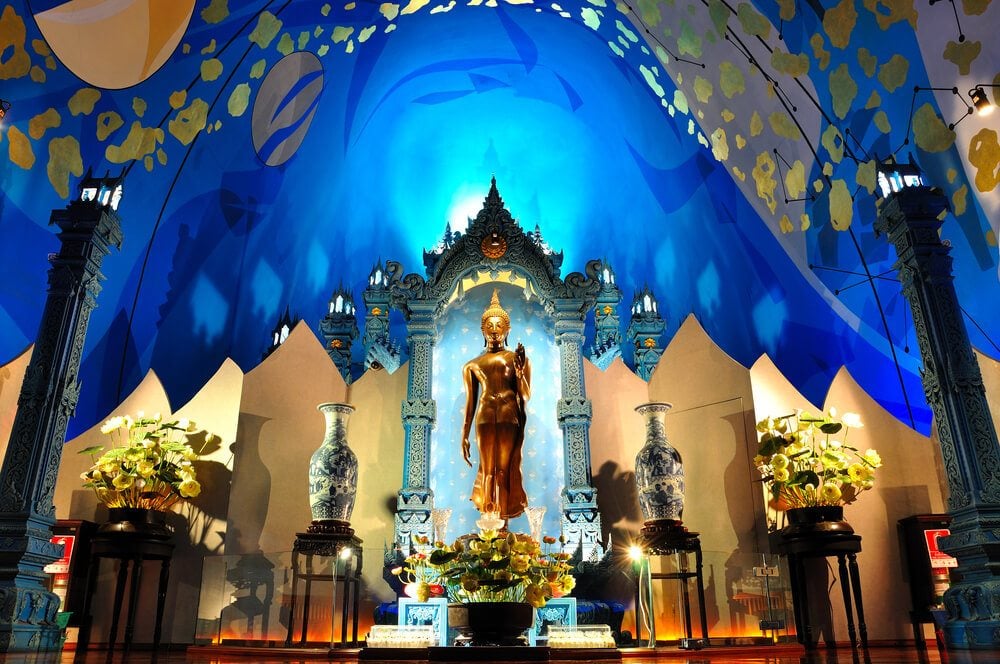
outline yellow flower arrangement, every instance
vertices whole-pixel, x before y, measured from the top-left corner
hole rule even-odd
[[[110,508],[138,508],[165,511],[181,499],[197,497],[202,489],[193,464],[209,446],[217,443],[217,436],[206,434],[198,452],[189,444],[197,427],[187,419],[165,420],[158,414],[148,418],[141,410],[134,418],[129,415],[111,417],[100,429],[101,433],[111,437],[112,445],[107,451],[103,445],[88,447],[79,453],[91,455],[94,464],[80,476],[84,487],[94,489],[98,500]]]
[[[845,413],[840,419],[836,419],[836,411],[832,408],[828,415],[816,417],[802,412],[775,418],[765,418],[756,424],[760,435],[758,453],[753,462],[770,488],[770,506],[778,511],[801,507],[851,504],[862,492],[873,488],[876,470],[883,464],[877,450],[869,449],[862,454],[858,449],[847,444],[848,430],[864,426],[856,413]]]
[[[541,544],[524,533],[504,533],[485,529],[478,534],[460,538],[450,545],[437,541],[429,552],[417,552],[406,558],[404,565],[391,571],[406,582],[405,593],[425,602],[429,597],[446,595],[452,602],[526,602],[537,608],[544,606],[549,598],[565,596],[576,586],[569,562],[570,554],[554,551],[555,538],[544,537]],[[417,549],[431,547],[427,537],[416,538]]]

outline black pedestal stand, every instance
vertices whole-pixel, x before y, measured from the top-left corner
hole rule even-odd
[[[671,520],[646,521],[640,533],[641,540],[640,545],[647,557],[671,555],[675,553],[695,553],[695,571],[690,571],[682,568],[675,572],[665,572],[651,573],[650,578],[654,580],[681,580],[682,597],[686,638],[681,640],[681,647],[687,649],[698,649],[709,644],[704,590],[702,550],[700,544],[699,533],[690,531],[679,521]],[[701,630],[701,639],[693,639],[688,579],[695,579],[699,605],[699,615]],[[639,638],[639,624],[637,620],[635,638]]]

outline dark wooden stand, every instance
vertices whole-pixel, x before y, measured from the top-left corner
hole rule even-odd
[[[684,614],[685,633],[688,641],[693,639],[688,581],[695,579],[699,605],[699,614],[702,642],[694,645],[696,647],[708,645],[708,634],[703,575],[703,559],[698,532],[689,531],[678,521],[648,522],[641,531],[641,546],[645,555],[651,558],[655,556],[667,556],[677,553],[695,553],[695,568],[692,572],[682,565],[676,572],[659,572],[649,574],[652,580],[681,580],[682,599]],[[638,639],[639,625],[637,620],[636,630]]]
[[[840,582],[846,613],[848,632],[852,647],[856,647],[859,633],[861,646],[867,650],[868,645],[860,579],[856,556],[861,550],[861,537],[851,532],[825,531],[788,534],[786,529],[775,539],[779,553],[787,556],[789,566],[797,640],[808,649],[816,649],[818,642],[809,614],[809,603],[804,562],[807,558],[837,557]],[[857,631],[855,625],[853,606],[857,611]]]
[[[297,589],[299,580],[305,581],[302,610],[302,620],[299,645],[306,645],[309,622],[309,610],[311,601],[312,581],[333,581],[335,589],[338,582],[342,582],[341,646],[358,646],[358,623],[360,592],[360,584],[363,562],[362,540],[352,534],[339,534],[306,532],[297,534],[292,553],[292,581],[290,610],[285,646],[291,646],[293,639],[295,621]],[[313,559],[316,555],[334,558],[332,574],[319,574],[313,572]],[[336,557],[349,547],[356,553],[348,558],[343,574],[336,573]],[[305,571],[300,570],[300,556],[305,556]],[[351,640],[347,639],[349,620],[351,624]]]
[[[163,536],[137,532],[99,532],[91,538],[90,560],[79,640],[77,647],[78,651],[84,651],[89,644],[92,624],[91,604],[95,591],[101,558],[117,559],[119,563],[111,625],[108,637],[108,651],[115,647],[127,580],[129,576],[129,564],[132,564],[128,608],[123,641],[124,651],[128,651],[132,645],[143,563],[148,560],[159,561],[161,565],[159,579],[153,644],[154,650],[159,647],[162,634],[162,619],[169,577],[170,563],[175,546]]]

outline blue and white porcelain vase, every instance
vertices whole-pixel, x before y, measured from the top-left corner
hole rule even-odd
[[[326,417],[326,430],[323,442],[312,455],[309,468],[309,494],[313,523],[309,528],[309,532],[319,532],[352,534],[349,524],[355,501],[357,489],[358,461],[356,455],[347,444],[347,431],[349,415],[355,411],[353,406],[341,403],[323,403],[316,407]]]
[[[673,406],[668,403],[653,402],[638,406],[635,410],[646,419],[646,442],[637,455],[635,463],[636,480],[641,511],[646,522],[681,521],[684,505],[684,474],[681,456],[678,451],[669,444],[665,432],[664,423],[666,412]]]

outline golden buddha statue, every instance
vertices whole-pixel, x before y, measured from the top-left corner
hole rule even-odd
[[[498,513],[499,518],[507,520],[519,516],[527,505],[527,498],[522,483],[521,460],[526,418],[526,403],[530,397],[530,364],[520,343],[514,352],[507,348],[506,343],[510,328],[510,317],[500,304],[496,288],[490,304],[483,313],[481,326],[487,350],[463,366],[466,401],[462,440],[462,456],[471,468],[469,435],[475,419],[475,434],[479,456],[479,467],[471,497],[478,510],[483,513]]]

